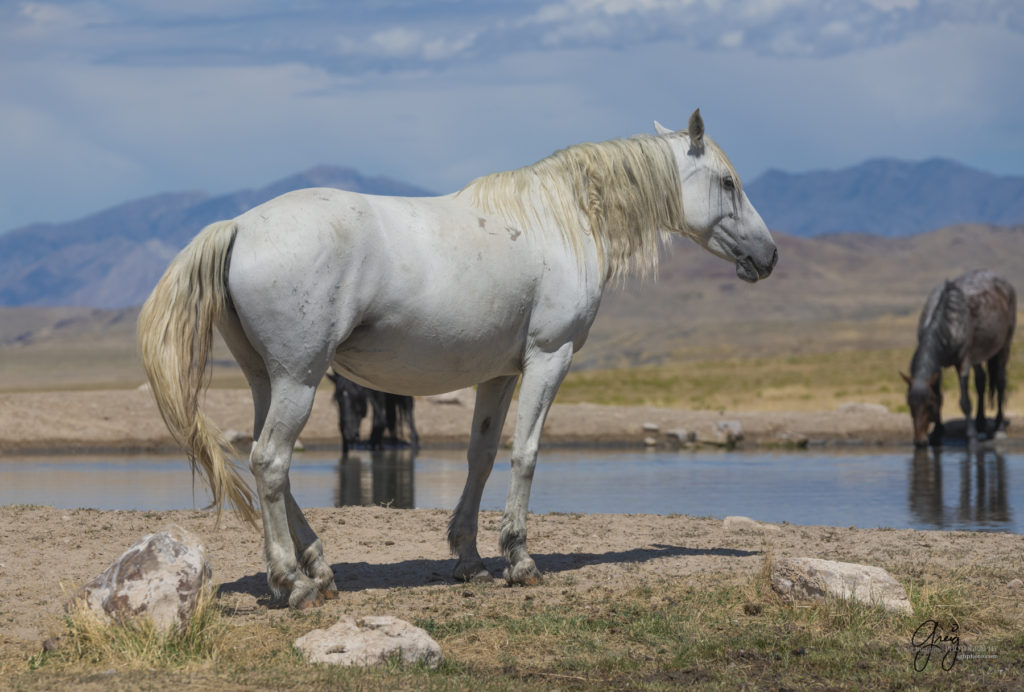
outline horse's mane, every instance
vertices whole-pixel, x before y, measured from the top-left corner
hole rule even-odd
[[[660,244],[667,230],[687,233],[683,212],[678,167],[668,141],[662,136],[639,135],[631,138],[575,145],[559,151],[536,163],[519,169],[496,173],[476,179],[456,194],[469,196],[474,205],[486,211],[502,215],[527,231],[533,227],[557,226],[571,248],[580,256],[584,236],[589,233],[595,241],[601,266],[607,277],[620,276],[633,271],[643,274],[656,269]],[[706,152],[731,164],[709,138],[705,137]]]
[[[959,351],[965,339],[967,326],[968,310],[967,298],[962,290],[951,281],[946,281],[934,302],[930,301],[922,313],[918,328],[919,347],[914,355],[913,370],[926,342],[933,351],[928,355],[943,358],[949,354]]]

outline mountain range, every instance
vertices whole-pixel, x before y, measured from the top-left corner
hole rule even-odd
[[[432,192],[385,177],[367,178],[351,168],[319,166],[260,188],[213,196],[200,192],[165,193],[131,201],[68,223],[35,224],[0,235],[0,306],[85,306],[97,308],[121,308],[141,303],[175,254],[207,223],[236,215],[282,193],[304,187],[337,187],[370,194],[421,196]],[[847,169],[794,174],[770,170],[746,186],[748,194],[771,229],[805,237],[853,230],[885,237],[903,237],[953,224],[971,222],[1007,226],[1024,223],[1024,177],[999,177],[939,158],[916,163],[877,158]]]

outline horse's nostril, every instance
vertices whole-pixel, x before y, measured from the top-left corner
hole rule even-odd
[[[778,249],[774,247],[772,256],[770,262],[770,268],[774,268],[776,266],[778,259]]]

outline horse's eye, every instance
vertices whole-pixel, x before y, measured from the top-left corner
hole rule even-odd
[[[732,192],[735,188],[735,182],[732,176],[725,176],[722,181],[723,187],[727,190]]]

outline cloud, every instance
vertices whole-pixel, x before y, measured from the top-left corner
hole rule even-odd
[[[29,221],[69,218],[145,193],[198,188],[219,192],[260,184],[318,163],[339,163],[400,178],[440,192],[454,190],[476,175],[529,163],[569,143],[647,132],[652,118],[682,128],[691,109],[700,106],[711,131],[747,178],[771,166],[792,170],[848,165],[872,156],[946,156],[996,171],[1021,173],[1024,149],[1019,115],[1024,109],[1016,65],[1024,64],[1024,4],[1012,1],[866,0],[832,3],[804,0],[530,0],[511,5],[453,0],[419,3],[397,0],[369,3],[236,1],[80,0],[73,2],[0,3],[0,152],[0,232]]]

